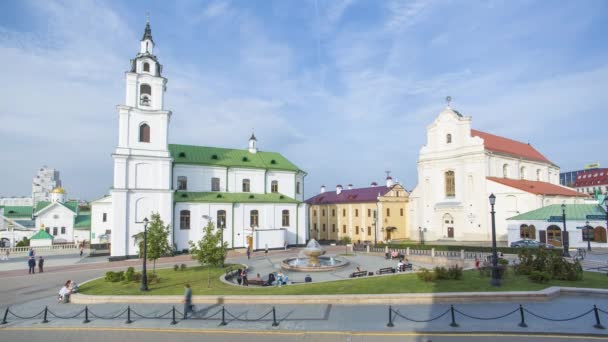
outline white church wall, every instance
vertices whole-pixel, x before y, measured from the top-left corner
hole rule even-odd
[[[224,167],[201,166],[195,165],[188,165],[178,164],[173,167],[173,188],[178,190],[178,177],[183,176],[187,177],[187,191],[198,192],[212,192],[212,178],[220,178],[220,187],[219,191],[226,192],[226,168]]]
[[[244,179],[250,179],[250,193],[264,193],[265,171],[266,170],[260,169],[230,168],[228,173],[229,185],[228,187],[230,192],[234,192],[238,193],[243,192],[242,183]]]
[[[111,197],[108,196],[102,199],[95,201],[91,202],[91,239],[92,243],[99,243],[101,242],[99,237],[102,235],[106,235],[108,231],[112,231],[113,218],[112,213],[112,206]],[[104,222],[104,215],[105,214],[106,219]]]
[[[55,237],[55,239],[62,239],[68,242],[73,241],[73,225],[75,214],[74,212],[59,204],[55,204],[50,208],[40,213],[36,218],[36,229],[49,228],[49,233]],[[62,227],[65,227],[65,231],[62,235],[61,231]],[[57,234],[54,234],[54,228],[57,228]]]
[[[223,233],[224,241],[228,243],[228,247],[232,249],[232,231],[233,227],[232,220],[232,205],[223,203],[176,203],[174,212],[175,222],[174,232],[173,233],[178,250],[189,249],[189,241],[195,242],[201,240],[203,236],[203,229],[210,221],[202,217],[205,215],[209,216],[217,229],[217,212],[220,210],[226,210],[226,227]],[[181,229],[180,224],[180,212],[183,210],[190,210],[190,229]]]
[[[266,174],[266,192],[271,194],[271,187],[272,181],[278,181],[278,192],[292,198],[295,198],[295,177],[295,172],[279,171],[267,171]]]

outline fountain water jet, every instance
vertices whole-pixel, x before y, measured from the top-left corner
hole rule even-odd
[[[295,271],[309,272],[328,271],[343,267],[350,263],[346,260],[338,259],[334,257],[327,257],[323,256],[326,252],[315,239],[311,239],[305,248],[301,250],[299,256],[295,258],[290,258],[283,260],[281,267],[286,270]]]

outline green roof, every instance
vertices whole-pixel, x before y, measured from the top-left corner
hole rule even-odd
[[[26,217],[31,218],[33,208],[30,206],[5,206],[4,209],[4,216],[8,218]]]
[[[76,201],[66,201],[68,202],[60,203],[75,213],[77,213],[78,206],[78,202]],[[35,212],[37,213],[38,212],[42,210],[52,204],[52,202],[45,201],[41,201],[37,203]]]
[[[75,217],[74,225],[74,229],[79,230],[86,230],[90,229],[91,225],[91,215],[79,215]]]
[[[31,237],[30,240],[34,240],[49,239],[53,240],[53,236],[48,233],[44,230],[40,230],[40,231]]]
[[[259,151],[256,153],[251,153],[247,150],[221,148],[186,145],[169,144],[169,150],[174,160],[174,164],[189,164],[228,167],[257,168],[272,170],[296,171],[302,171],[296,166],[280,154],[275,152],[269,152]]]
[[[302,203],[292,198],[278,193],[261,194],[251,193],[237,193],[215,192],[176,192],[174,196],[174,202],[200,202],[223,203]]]
[[[566,204],[566,216],[567,220],[587,221],[586,215],[606,215],[605,210],[600,206],[596,204]],[[562,209],[560,204],[554,204],[518,215],[510,218],[507,220],[518,220],[522,221],[535,220],[548,220],[552,216],[562,216]]]

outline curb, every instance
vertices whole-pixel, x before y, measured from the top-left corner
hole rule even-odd
[[[562,295],[575,296],[608,297],[608,290],[598,289],[563,287],[550,287],[543,290],[537,291],[491,292],[435,293],[400,294],[392,294],[368,295],[364,294],[346,295],[241,295],[215,296],[193,296],[193,304],[340,304],[346,305],[367,304],[443,304],[497,302],[550,301]],[[179,303],[183,296],[178,295],[156,296],[119,296],[105,295],[101,296],[78,294],[73,294],[70,301],[75,304],[95,304],[118,303],[141,304],[164,304]]]

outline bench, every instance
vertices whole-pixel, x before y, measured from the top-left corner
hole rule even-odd
[[[266,281],[262,280],[263,279],[259,279],[255,278],[257,279],[248,279],[248,283],[249,285],[262,286],[266,285]]]
[[[390,267],[385,267],[387,268],[382,268],[377,271],[377,274],[381,275],[382,274],[396,273],[395,272],[397,271],[394,268]]]
[[[363,277],[367,276],[368,274],[368,272],[366,271],[357,271],[359,272],[354,272],[349,275],[350,278]]]
[[[413,270],[413,265],[410,263],[406,264],[400,265],[399,270],[399,272],[404,272],[408,270]]]

